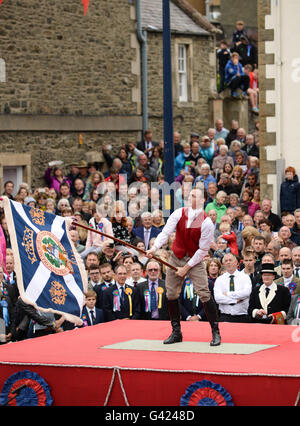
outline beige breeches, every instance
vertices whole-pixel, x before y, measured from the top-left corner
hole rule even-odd
[[[211,295],[210,291],[208,287],[208,282],[206,270],[204,263],[200,261],[200,263],[191,268],[188,275],[191,280],[193,284],[195,293],[199,296],[200,300],[204,303],[210,300]],[[167,268],[166,275],[166,289],[167,291],[166,295],[169,300],[175,300],[179,298],[181,291],[182,286],[184,279],[176,275],[176,273],[172,268]],[[186,255],[183,259],[179,259],[172,253],[168,261],[172,266],[178,267],[182,267],[188,262],[190,258]]]

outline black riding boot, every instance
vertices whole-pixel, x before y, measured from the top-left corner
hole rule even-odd
[[[209,322],[211,326],[212,332],[212,341],[210,342],[210,346],[217,346],[221,344],[221,339],[218,322],[218,316],[217,307],[213,298],[211,297],[209,301],[204,303],[203,304],[206,315]]]
[[[168,339],[164,340],[163,344],[171,344],[179,342],[182,342],[182,336],[180,324],[180,310],[179,301],[178,299],[176,300],[168,300],[168,307],[172,328],[172,333],[169,337]]]

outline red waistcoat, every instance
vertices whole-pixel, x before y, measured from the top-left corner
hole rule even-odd
[[[188,216],[188,208],[182,208],[182,216],[177,225],[176,230],[176,236],[174,241],[172,245],[172,250],[177,258],[182,259],[186,254],[191,258],[199,248],[199,242],[201,235],[201,227],[203,222],[207,216],[203,209],[197,217],[196,217],[192,223],[190,228],[187,228]]]

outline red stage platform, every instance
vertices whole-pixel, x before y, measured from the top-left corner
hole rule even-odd
[[[241,406],[266,405],[270,406],[287,405],[294,405],[300,389],[300,330],[292,326],[251,324],[238,324],[220,323],[222,343],[242,344],[251,351],[252,345],[276,345],[249,354],[223,353],[212,353],[221,348],[207,349],[207,353],[164,352],[156,350],[107,349],[102,347],[138,339],[161,341],[170,334],[170,325],[168,321],[138,321],[122,320],[6,345],[0,347],[0,392],[7,378],[18,371],[29,370],[38,374],[48,383],[53,400],[53,405],[68,405],[119,406],[127,404],[131,406],[179,406],[181,397],[189,386],[195,382],[205,379],[221,385],[231,395],[234,405]],[[211,337],[210,328],[207,323],[182,322],[184,342],[209,342]]]

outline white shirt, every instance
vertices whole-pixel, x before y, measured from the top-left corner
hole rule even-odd
[[[125,284],[129,285],[133,287],[134,286],[134,282],[135,282],[139,283],[144,281],[147,280],[143,277],[141,277],[137,280],[133,279],[133,277],[129,277],[128,279],[127,277]]]
[[[99,285],[101,284],[101,280],[98,282],[94,282],[94,281],[90,279],[89,282],[92,287],[96,287],[94,286]]]
[[[119,292],[120,297],[122,297],[122,290],[121,290],[123,287],[124,291],[124,296],[125,294],[125,283],[122,287],[118,282],[116,282],[117,288]]]
[[[86,308],[88,312],[89,318],[92,325],[93,323],[92,316],[91,314],[91,310],[94,314],[94,321],[96,318],[96,312],[95,308],[91,309],[86,306]]]
[[[251,280],[249,276],[243,272],[237,270],[231,274],[227,272],[217,278],[214,285],[214,294],[215,300],[218,305],[221,313],[233,315],[244,315],[248,314],[248,309],[250,296],[252,289],[252,285]],[[234,291],[230,291],[230,277],[232,274],[234,277]],[[239,300],[243,300],[242,301],[238,303]],[[226,295],[223,293],[227,293]]]
[[[115,284],[116,283],[114,279],[113,279],[109,282],[104,281],[100,284],[104,284],[108,287],[109,287]]]
[[[284,286],[287,287],[288,287],[288,285],[292,282],[293,278],[293,274],[288,278],[284,278],[283,276],[284,282]]]
[[[192,267],[201,262],[208,252],[211,244],[214,238],[214,224],[208,216],[202,223],[201,228],[201,236],[199,240],[199,248],[188,262],[188,265]],[[182,212],[183,208],[179,208],[172,213],[162,231],[155,240],[154,244],[154,248],[158,250],[160,248],[167,243],[169,237],[176,229],[177,225],[180,220],[182,216]],[[190,206],[188,209],[188,217],[187,228],[189,228],[196,217],[201,213],[202,209],[193,210]]]

